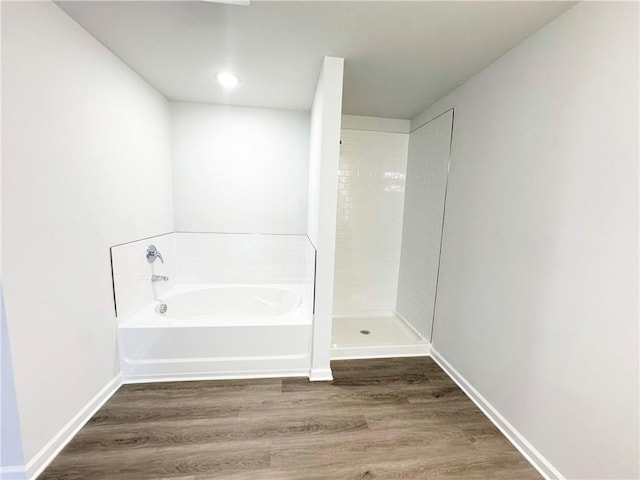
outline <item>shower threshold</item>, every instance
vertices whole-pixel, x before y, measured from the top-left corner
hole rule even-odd
[[[333,315],[331,359],[338,359],[381,358],[411,356],[429,356],[430,348],[429,342],[422,337],[403,319],[396,314],[391,313],[383,315]]]

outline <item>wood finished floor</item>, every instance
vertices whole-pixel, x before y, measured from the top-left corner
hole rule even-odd
[[[332,361],[335,381],[312,384],[305,379],[281,379],[179,382],[132,385],[124,385],[96,414],[43,473],[38,480],[104,479],[115,480],[183,480],[424,479],[537,479],[541,477],[465,395],[429,357]]]

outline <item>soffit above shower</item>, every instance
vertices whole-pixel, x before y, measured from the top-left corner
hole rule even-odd
[[[199,1],[63,1],[56,3],[90,33],[170,100],[302,110],[310,109],[322,56],[345,57],[343,112],[348,114],[410,119],[573,5],[573,2],[253,2],[248,7]],[[222,90],[215,81],[215,75],[222,70],[232,70],[241,77],[242,85],[231,91]]]

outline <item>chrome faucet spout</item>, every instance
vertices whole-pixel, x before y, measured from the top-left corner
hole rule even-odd
[[[168,276],[158,275],[152,275],[151,278],[151,282],[154,282],[167,281],[169,280]]]

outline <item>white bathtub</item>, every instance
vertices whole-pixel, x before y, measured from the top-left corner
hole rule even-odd
[[[310,357],[312,316],[311,305],[312,285],[178,285],[152,304],[123,320],[118,329],[119,346],[123,375],[127,381],[149,381],[165,379],[261,377],[274,376],[308,376]],[[155,311],[159,303],[167,304],[167,313],[161,314]]]
[[[290,289],[270,286],[222,286],[197,289],[175,294],[166,299],[165,303],[169,308],[162,318],[179,321],[204,322],[208,325],[233,324],[266,324],[281,316],[281,320],[288,320],[296,316],[291,314],[300,306],[302,299],[300,294]]]

